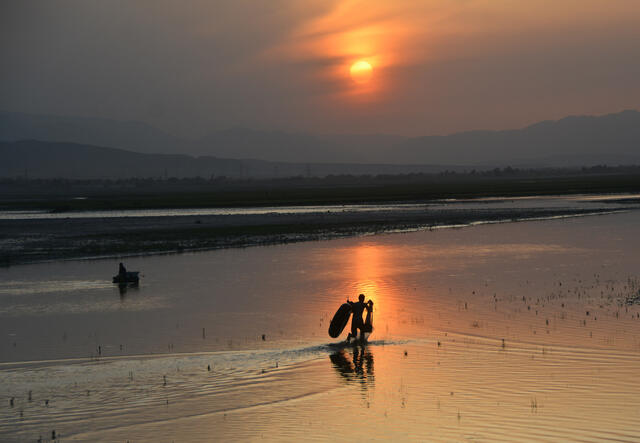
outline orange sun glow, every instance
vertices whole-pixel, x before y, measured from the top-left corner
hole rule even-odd
[[[372,65],[368,62],[363,60],[359,60],[352,65],[350,69],[350,74],[353,80],[358,83],[366,83],[371,79],[373,72]]]

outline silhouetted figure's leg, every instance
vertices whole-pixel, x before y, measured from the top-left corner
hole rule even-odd
[[[351,327],[351,331],[347,338],[348,341],[351,337],[352,337],[357,340],[358,324],[352,321]]]

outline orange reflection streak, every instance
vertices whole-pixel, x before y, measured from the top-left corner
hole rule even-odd
[[[370,340],[391,340],[395,338],[425,336],[432,333],[441,312],[439,307],[443,289],[425,283],[426,276],[434,270],[433,261],[442,260],[441,251],[421,247],[380,244],[364,240],[347,247],[331,249],[331,253],[323,256],[323,268],[329,270],[322,273],[324,279],[335,280],[331,297],[323,298],[322,305],[317,307],[326,312],[330,320],[337,309],[347,298],[353,301],[357,300],[358,294],[363,293],[366,300],[371,299],[374,303],[374,330]],[[351,327],[348,324],[341,338],[344,338]],[[417,285],[416,278],[423,283]]]
[[[379,246],[362,245],[356,248],[354,256],[355,260],[355,274],[354,279],[358,294],[363,293],[366,297],[374,302],[374,306],[378,304],[380,292],[381,267],[380,266],[381,257],[384,253]]]
[[[396,330],[396,322],[400,299],[397,289],[389,277],[394,274],[396,266],[395,249],[379,245],[361,244],[348,252],[352,255],[353,265],[353,294],[352,299],[356,299],[359,293],[364,293],[366,301],[370,299],[374,302],[374,335],[373,339],[386,337],[387,333]]]

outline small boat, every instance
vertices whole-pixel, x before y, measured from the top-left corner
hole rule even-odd
[[[113,277],[112,281],[114,282],[112,283],[125,284],[130,283],[135,284],[139,283],[139,272],[135,271],[133,272],[128,272],[124,275],[119,274]]]

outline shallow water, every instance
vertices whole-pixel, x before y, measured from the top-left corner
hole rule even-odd
[[[473,199],[453,199],[437,200],[427,203],[391,203],[369,204],[315,205],[245,207],[153,209],[74,211],[55,212],[40,210],[0,210],[0,220],[19,220],[85,218],[156,217],[205,216],[287,214],[314,214],[348,212],[409,211],[432,209],[440,209],[453,206],[460,208],[475,209],[479,208],[486,209],[510,207],[515,208],[554,208],[559,207],[586,208],[619,207],[617,203],[602,205],[609,200],[633,200],[639,198],[640,194],[626,194],[584,195],[580,194],[571,196],[496,197]]]
[[[141,285],[122,293],[108,281],[117,268],[117,260],[76,261],[19,266],[0,270],[0,437],[6,441],[50,436],[52,428],[66,440],[155,441],[277,439],[317,439],[520,440],[600,441],[604,439],[639,440],[640,432],[640,307],[624,305],[624,298],[640,289],[640,212],[555,220],[488,225],[297,244],[127,259],[127,268],[143,272]],[[354,300],[361,291],[375,302],[375,330],[366,348],[334,345],[326,333],[332,313],[348,297]]]

